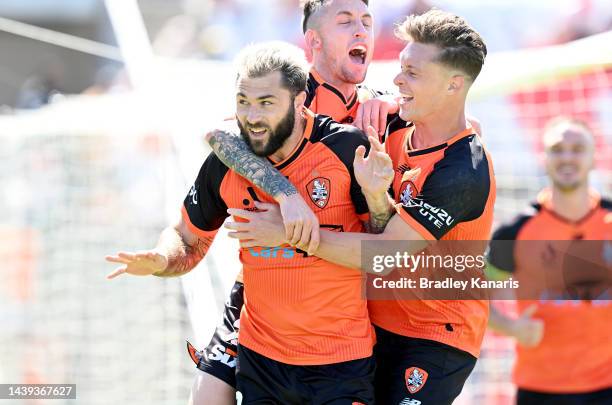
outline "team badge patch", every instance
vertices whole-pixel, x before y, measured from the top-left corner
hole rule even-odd
[[[324,208],[327,204],[329,200],[330,192],[330,180],[322,177],[318,177],[309,182],[306,187],[309,195],[314,204],[320,208]]]
[[[417,367],[411,367],[406,369],[405,376],[406,383],[408,391],[413,394],[419,391],[424,386],[426,382],[428,377],[428,373],[422,369]]]
[[[409,208],[415,206],[419,205],[414,201],[417,194],[417,190],[416,187],[412,181],[404,181],[400,187],[401,193],[399,197],[399,201],[404,207]]]

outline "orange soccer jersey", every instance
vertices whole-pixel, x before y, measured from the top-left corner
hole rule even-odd
[[[612,346],[609,341],[612,334],[612,297],[608,296],[594,296],[589,300],[578,300],[565,297],[547,297],[536,302],[538,307],[533,317],[544,321],[544,336],[539,345],[532,348],[525,348],[517,345],[517,357],[513,375],[515,383],[523,389],[553,393],[579,393],[599,390],[612,387]],[[513,273],[513,277],[521,281],[541,277],[543,273],[552,271],[565,260],[559,254],[560,241],[594,241],[593,246],[604,247],[599,252],[607,266],[608,275],[612,264],[612,245],[610,241],[612,234],[612,204],[591,191],[591,210],[583,219],[573,222],[565,219],[554,212],[550,205],[550,190],[545,190],[539,194],[537,203],[533,204],[528,212],[523,213],[509,223],[502,226],[494,233],[493,240],[527,241],[522,243],[513,242],[510,246],[492,243],[488,258],[492,265],[502,270]],[[534,303],[533,299],[518,301],[518,308],[521,312]],[[577,272],[587,272],[588,268],[578,268]],[[594,259],[590,263],[597,263]]]
[[[340,91],[328,83],[327,84],[314,69],[311,69],[307,85],[307,97],[305,104],[309,109],[319,114],[330,116],[335,121],[341,123],[352,123],[356,116],[359,105],[359,93],[365,93],[368,98],[374,98],[382,93],[369,89],[363,85],[355,86],[355,90],[351,96],[346,99]]]
[[[367,92],[369,98],[373,98],[383,93],[381,93],[368,89],[364,86],[355,86],[355,92],[346,100],[340,91],[331,85],[325,82],[315,70],[311,69],[307,83],[305,106],[314,113],[328,116],[338,123],[352,123],[356,116],[357,110],[359,106],[358,92],[361,91]],[[237,277],[237,282],[243,282],[243,274],[241,270]]]
[[[467,240],[486,241],[490,235],[495,194],[495,183],[491,160],[478,138],[469,127],[443,144],[424,149],[413,150],[410,140],[415,127],[397,118],[389,124],[385,147],[392,160],[396,174],[392,187],[396,202],[400,204],[399,214],[403,220],[416,230],[427,240]],[[389,331],[403,336],[433,340],[452,346],[478,357],[488,318],[488,303],[483,300],[397,300],[392,301],[386,300],[370,300],[368,304],[372,323]],[[401,181],[405,172],[419,167],[421,171],[416,179]]]
[[[367,311],[367,305],[360,294],[364,279],[360,272],[333,264],[288,246],[272,248],[240,248],[240,259],[244,268],[245,304],[241,315],[240,332],[240,344],[276,361],[297,365],[322,365],[364,358],[371,355],[374,338]],[[369,144],[364,135],[358,130],[335,123],[328,117],[314,115],[308,110],[304,110],[307,121],[303,139],[287,159],[274,166],[293,183],[316,214],[322,227],[336,231],[362,232],[362,220],[367,219],[367,205],[352,172],[353,155],[357,146]],[[220,227],[227,215],[227,207],[254,209],[254,201],[273,202],[270,198],[247,180],[225,167],[215,155],[210,155],[202,167],[194,186],[184,202],[183,215],[193,232],[200,235],[209,235]]]

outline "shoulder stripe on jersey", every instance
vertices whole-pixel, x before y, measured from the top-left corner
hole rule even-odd
[[[307,86],[306,90],[307,96],[304,104],[308,109],[312,103],[316,95],[316,89],[318,88],[319,84],[316,80],[312,73],[309,73],[309,78],[307,82]]]
[[[397,113],[388,117],[388,122],[386,130],[383,136],[382,142],[385,142],[388,137],[399,130],[411,127],[413,125],[412,122],[408,123],[402,120]]]
[[[492,236],[489,246],[487,257],[488,262],[495,267],[503,271],[510,272],[514,272],[516,265],[514,255],[516,241],[520,232],[529,221],[538,215],[542,207],[540,204],[535,203],[530,206],[530,211],[522,213],[509,222],[496,229]]]
[[[518,235],[527,222],[536,216],[541,210],[542,206],[537,203],[531,203],[528,211],[523,212],[507,223],[503,224],[493,233],[492,240],[516,240]]]
[[[346,109],[349,110],[354,106],[357,101],[358,97],[357,96],[357,91],[355,91],[355,92],[351,98],[351,100],[349,100],[349,104],[347,106],[346,104]]]
[[[277,166],[274,167],[278,170],[281,170],[286,167],[298,158],[298,157],[304,149],[308,143],[310,141],[306,138],[303,138],[301,143],[300,145],[294,153],[286,160]],[[274,161],[270,163],[274,164]]]

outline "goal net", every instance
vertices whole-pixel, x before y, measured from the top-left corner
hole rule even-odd
[[[193,339],[199,347],[206,343],[221,313],[221,307],[237,271],[234,246],[221,235],[205,263],[186,277],[167,279],[123,276],[109,282],[103,277],[114,268],[103,260],[105,255],[121,250],[135,250],[153,247],[160,232],[177,214],[183,197],[206,154],[201,130],[231,111],[233,68],[226,64],[157,61],[155,86],[133,94],[70,98],[35,112],[0,117],[0,261],[0,381],[28,383],[76,383],[78,403],[176,404],[186,402],[195,370],[184,349],[184,339]],[[535,51],[490,55],[485,69],[475,85],[468,110],[482,121],[485,141],[494,160],[498,190],[496,223],[510,218],[532,200],[545,181],[539,162],[541,128],[546,121],[559,114],[572,115],[588,120],[597,132],[598,164],[593,177],[596,188],[609,196],[612,182],[610,143],[612,132],[612,62],[606,51],[610,33],[574,43]],[[458,402],[498,405],[510,404],[515,390],[510,381],[513,347],[510,340],[488,333],[478,365]],[[373,88],[391,88],[396,64],[373,64],[367,82]]]

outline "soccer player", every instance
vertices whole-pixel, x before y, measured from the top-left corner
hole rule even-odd
[[[517,356],[513,374],[514,383],[518,386],[517,405],[571,404],[575,405],[598,404],[612,404],[612,348],[610,344],[612,311],[610,292],[611,259],[607,259],[607,275],[600,291],[576,297],[569,295],[549,296],[547,301],[534,298],[516,301],[522,316],[513,319],[491,307],[490,328],[517,339]],[[595,248],[603,241],[609,249],[612,232],[612,203],[602,198],[589,187],[589,173],[593,166],[595,149],[593,134],[583,122],[567,118],[558,118],[550,123],[544,133],[545,167],[551,185],[539,193],[537,200],[529,209],[495,231],[489,253],[489,263],[495,278],[506,279],[511,276],[527,283],[546,272],[555,271],[564,260],[555,248],[559,240],[581,240]],[[576,276],[594,274],[592,266],[600,260],[594,259],[590,264],[586,259],[576,268],[562,270],[574,272]],[[606,247],[601,250],[595,249],[596,254],[606,255]]]
[[[374,361],[372,355],[374,335],[367,313],[367,304],[361,297],[362,275],[290,247],[241,249],[240,256],[244,270],[244,305],[240,322],[240,343],[238,348],[237,397],[243,403],[332,403],[336,404],[373,403],[373,385]],[[239,59],[239,72],[236,88],[236,117],[242,138],[256,155],[268,159],[280,173],[293,181],[301,194],[321,209],[316,214],[323,227],[359,232],[363,229],[362,221],[367,215],[367,205],[352,172],[352,161],[355,148],[367,145],[367,140],[358,129],[338,124],[327,117],[315,115],[305,108],[307,72],[303,67],[303,51],[290,45],[262,44],[245,50]],[[254,185],[227,167],[212,153],[206,160],[183,206],[181,223],[165,232],[156,249],[139,254],[121,253],[107,259],[124,264],[109,277],[125,273],[136,274],[177,275],[188,270],[201,258],[231,209],[255,210],[256,201],[271,202],[272,198],[260,192]],[[192,249],[200,253],[189,256]]]
[[[408,42],[401,54],[401,71],[394,79],[401,95],[399,117],[389,125],[385,151],[378,141],[376,130],[368,129],[372,150],[365,159],[365,148],[357,149],[354,165],[356,177],[367,199],[371,215],[371,229],[383,232],[378,234],[321,231],[321,242],[315,254],[331,262],[353,268],[367,270],[361,260],[361,241],[405,240],[407,253],[417,253],[432,240],[487,240],[490,234],[495,193],[495,184],[491,160],[477,136],[465,120],[465,101],[469,88],[480,72],[486,55],[486,47],[480,35],[461,17],[435,10],[420,16],[410,16],[397,30],[398,36]],[[370,315],[377,332],[376,399],[378,403],[397,403],[450,404],[459,394],[476,361],[487,323],[488,305],[484,300],[442,301],[395,300],[369,302]],[[245,218],[250,222],[227,224],[235,232],[229,235],[241,239],[241,246],[273,246],[291,241],[282,237],[282,221],[274,205],[258,205],[266,211],[261,213],[233,210],[233,215]],[[267,171],[267,175],[281,180],[277,172]],[[394,201],[387,194],[388,186],[392,185]],[[230,167],[241,163],[233,160],[227,153]],[[259,160],[263,170],[267,162]],[[258,166],[253,160],[251,170]]]
[[[342,123],[351,123],[361,129],[371,125],[382,135],[386,129],[387,115],[398,112],[398,105],[394,97],[358,85],[364,81],[373,53],[373,18],[368,9],[368,0],[308,0],[303,2],[303,29],[307,47],[312,53],[312,65],[308,78],[305,105],[313,112],[329,116],[335,121]],[[209,344],[201,352],[189,345],[189,352],[198,369],[204,372],[197,375],[192,392],[193,404],[231,404],[234,400],[236,353],[241,311],[243,304],[243,291],[242,274],[239,274],[224,308],[223,320],[217,327]],[[255,185],[274,196],[297,193],[292,184],[274,179],[270,182],[260,182],[266,171],[254,172],[249,170],[248,158],[234,167],[238,172],[248,176]],[[310,238],[318,237],[318,224],[288,224],[285,219],[286,236],[295,243],[300,240],[303,245],[310,244],[305,250],[314,250],[319,242]],[[222,161],[227,161],[220,145],[232,143],[225,138],[232,135],[219,132],[208,135],[209,142]],[[227,150],[233,157],[246,156],[252,152],[246,144],[242,144],[242,154]],[[318,208],[310,203],[310,209]]]

